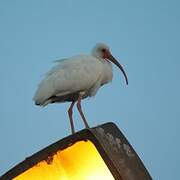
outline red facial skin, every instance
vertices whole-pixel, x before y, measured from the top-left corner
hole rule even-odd
[[[113,57],[109,50],[103,49],[103,58],[106,60],[108,60],[115,64],[122,72],[125,78],[126,83],[128,86],[128,79],[126,74],[123,68],[119,62]]]
[[[111,53],[107,50],[104,50],[103,55],[104,60],[105,59],[109,59]]]

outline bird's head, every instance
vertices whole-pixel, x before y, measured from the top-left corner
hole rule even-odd
[[[92,50],[92,55],[99,59],[102,59],[108,61],[106,60],[110,61],[116,65],[122,72],[125,78],[126,82],[127,85],[128,83],[128,79],[126,74],[122,66],[113,56],[110,51],[110,49],[106,44],[102,43],[97,43],[95,47]]]

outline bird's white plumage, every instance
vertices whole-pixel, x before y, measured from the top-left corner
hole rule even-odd
[[[107,61],[103,59],[96,57],[93,55],[79,55],[73,57],[56,61],[58,64],[51,69],[46,75],[39,85],[34,97],[34,101],[42,105],[45,105],[51,102],[46,100],[52,96],[60,96],[69,94],[80,91],[84,91],[89,94],[87,95],[90,96],[94,96],[101,85],[105,84],[112,80],[112,68],[111,64]]]
[[[128,83],[128,79],[126,74],[122,66],[112,55],[108,46],[102,43],[98,43],[92,50],[90,55],[80,55],[69,58],[62,59],[54,61],[58,64],[52,68],[49,72],[47,72],[44,78],[39,85],[34,97],[35,104],[38,105],[45,106],[50,103],[65,102],[71,102],[70,106],[68,110],[68,114],[71,127],[71,132],[75,134],[75,130],[73,118],[73,108],[76,102],[76,104],[79,112],[84,124],[86,128],[90,128],[81,107],[81,100],[89,96],[94,96],[97,92],[100,87],[105,84],[111,81],[113,76],[112,71],[112,66],[110,62],[114,63],[122,72],[125,78],[127,85]]]

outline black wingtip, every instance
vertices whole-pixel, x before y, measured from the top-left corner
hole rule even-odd
[[[40,106],[41,104],[39,102],[35,102],[35,105]]]

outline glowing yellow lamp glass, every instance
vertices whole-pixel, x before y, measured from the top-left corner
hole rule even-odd
[[[114,179],[102,158],[101,157],[93,143],[90,141],[81,141],[77,142],[71,146],[63,150],[59,151],[46,161],[44,160],[40,162],[15,178],[12,180],[114,180]]]

